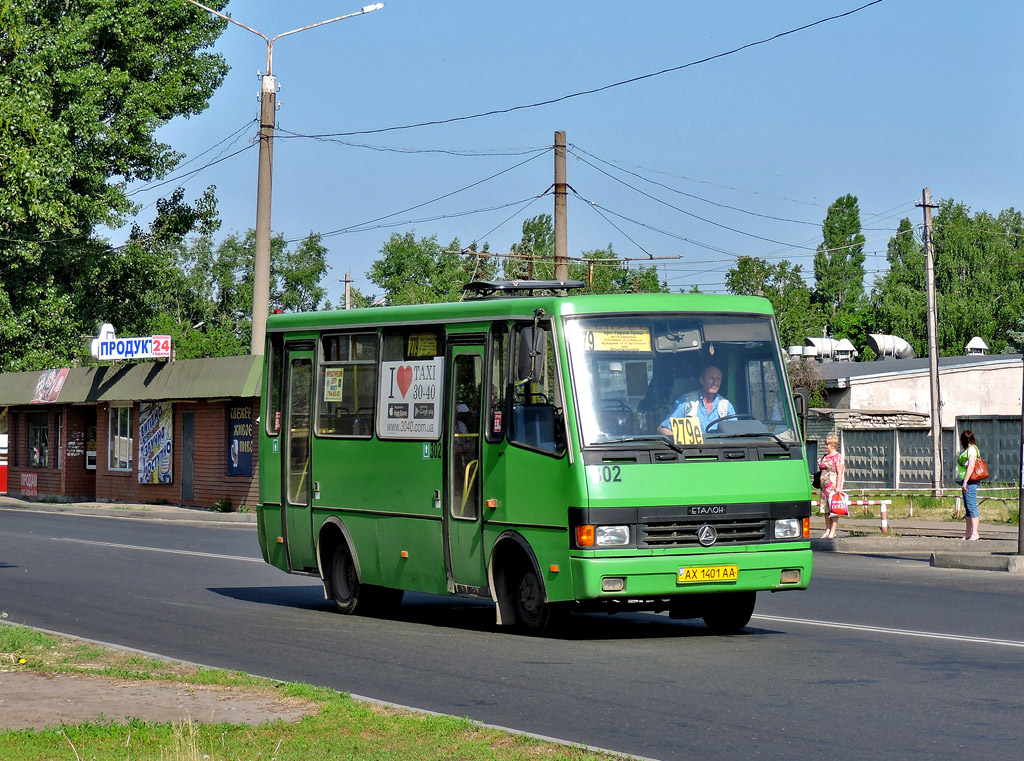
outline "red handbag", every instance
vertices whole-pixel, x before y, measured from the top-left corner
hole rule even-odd
[[[973,471],[969,480],[970,483],[981,481],[987,479],[990,475],[988,467],[983,458],[979,457],[976,458]]]

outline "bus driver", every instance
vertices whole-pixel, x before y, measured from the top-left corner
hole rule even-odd
[[[717,420],[736,414],[734,407],[727,399],[719,394],[723,376],[722,372],[716,365],[708,365],[701,373],[699,377],[701,389],[687,394],[676,400],[674,411],[659,425],[658,432],[667,435],[672,435],[671,418],[687,417],[692,418],[697,417],[704,433],[717,427]]]

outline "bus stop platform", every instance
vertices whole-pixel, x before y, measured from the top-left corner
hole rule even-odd
[[[979,528],[980,540],[967,542],[961,538],[964,532],[963,521],[927,521],[912,519],[888,520],[887,533],[882,533],[877,519],[843,517],[840,521],[837,539],[813,538],[824,529],[824,517],[814,513],[811,519],[811,545],[813,551],[873,555],[900,555],[929,558],[931,565],[935,567],[1024,573],[1024,556],[1018,556],[1018,526],[1011,524],[981,524]]]

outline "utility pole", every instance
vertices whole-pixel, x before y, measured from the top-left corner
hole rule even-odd
[[[255,230],[254,279],[251,348],[251,355],[263,355],[269,303],[271,214],[274,126],[275,122],[277,81],[272,72],[274,42],[279,38],[384,8],[385,4],[381,2],[365,6],[359,11],[318,22],[270,37],[218,11],[208,7],[195,0],[185,0],[190,3],[262,38],[267,44],[266,72],[261,79],[261,96],[256,224]]]
[[[266,325],[269,309],[270,256],[273,144],[276,110],[277,79],[270,72],[271,59],[268,53],[268,70],[261,79],[261,96],[256,220],[255,233],[253,308],[250,354],[263,356]]]
[[[568,281],[567,211],[566,205],[567,197],[566,174],[566,132],[557,130],[554,134],[554,233],[555,241],[554,264],[554,279],[561,282]]]
[[[938,364],[937,311],[931,209],[937,207],[931,203],[930,188],[923,188],[922,203],[915,204],[923,208],[924,220],[923,236],[926,260],[927,328],[929,351],[929,365],[931,408],[931,424],[933,467],[933,496],[942,497],[941,438],[941,405]]]
[[[345,306],[345,310],[349,310],[351,307],[351,286],[352,280],[349,273],[346,273],[345,277],[342,282],[345,284],[344,300]]]

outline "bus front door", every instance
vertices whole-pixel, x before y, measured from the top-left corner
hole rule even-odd
[[[481,398],[483,387],[484,347],[480,345],[449,344],[447,365],[449,369],[446,432],[445,472],[444,483],[446,498],[444,548],[449,590],[456,593],[485,594],[487,586],[484,558],[481,516],[481,460],[483,440],[481,433]]]
[[[311,345],[305,343],[294,346],[286,345],[287,361],[285,389],[286,395],[285,451],[282,460],[282,480],[286,513],[286,536],[289,564],[292,570],[315,569],[316,565],[313,546],[311,504],[311,416],[313,397],[313,353]]]

